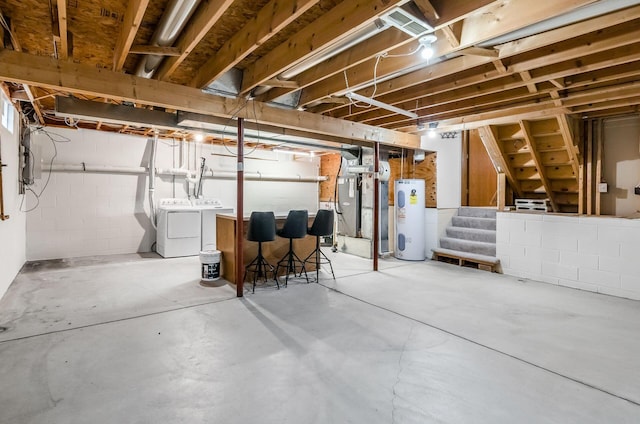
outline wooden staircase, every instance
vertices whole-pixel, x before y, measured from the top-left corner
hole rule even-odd
[[[553,212],[574,213],[578,211],[579,201],[579,173],[578,150],[574,144],[570,123],[564,115],[540,120],[523,120],[513,123],[486,126],[479,129],[481,138],[498,172],[503,172],[513,191],[516,198],[533,199],[548,199]]]

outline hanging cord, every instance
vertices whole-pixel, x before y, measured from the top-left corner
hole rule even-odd
[[[373,80],[373,90],[372,94],[367,97],[374,98],[377,92],[378,67],[380,62],[382,58],[389,58],[404,57],[411,56],[419,52],[423,45],[419,45],[416,49],[407,53],[401,54],[390,54],[386,51],[376,55],[376,60],[374,65]],[[350,102],[349,105],[361,108],[370,108],[373,106],[368,104],[362,105],[350,98],[349,97]],[[347,92],[351,92],[351,87],[350,89],[346,68],[343,72]]]
[[[52,144],[54,153],[50,160],[47,178],[40,192],[37,192],[29,186],[25,186],[25,189],[33,194],[36,199],[36,205],[29,209],[25,210],[22,209],[25,197],[23,196],[19,207],[19,211],[27,213],[37,209],[40,203],[40,198],[48,186],[51,178],[53,164],[58,154],[56,143],[65,142],[71,142],[69,138],[63,136],[46,130],[42,127],[37,127],[35,130],[43,133],[48,137]],[[33,152],[29,151],[33,168],[35,166]],[[31,132],[31,129],[27,127],[25,131]]]

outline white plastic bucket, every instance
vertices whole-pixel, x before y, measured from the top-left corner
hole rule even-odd
[[[221,252],[217,250],[209,250],[205,251],[200,251],[200,255],[199,255],[201,263],[202,277],[202,281],[214,281],[220,279],[220,272]]]

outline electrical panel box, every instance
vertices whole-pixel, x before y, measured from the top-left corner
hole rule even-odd
[[[605,182],[603,182],[598,184],[598,191],[601,193],[607,193],[608,191],[608,184]]]

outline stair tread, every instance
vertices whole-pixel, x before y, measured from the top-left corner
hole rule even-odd
[[[443,248],[435,248],[431,251],[435,253],[440,253],[446,255],[453,255],[464,259],[475,260],[496,264],[500,262],[498,258],[491,256],[484,255],[480,254]]]
[[[441,237],[440,240],[447,240],[451,241],[462,242],[465,244],[469,244],[485,246],[495,246],[496,244],[497,243],[486,242],[471,240],[457,238],[449,237]]]
[[[480,234],[492,234],[496,233],[496,230],[486,229],[476,228],[472,227],[452,226],[454,225],[447,227],[448,228],[452,228],[457,230],[461,230],[467,232],[472,232]]]

